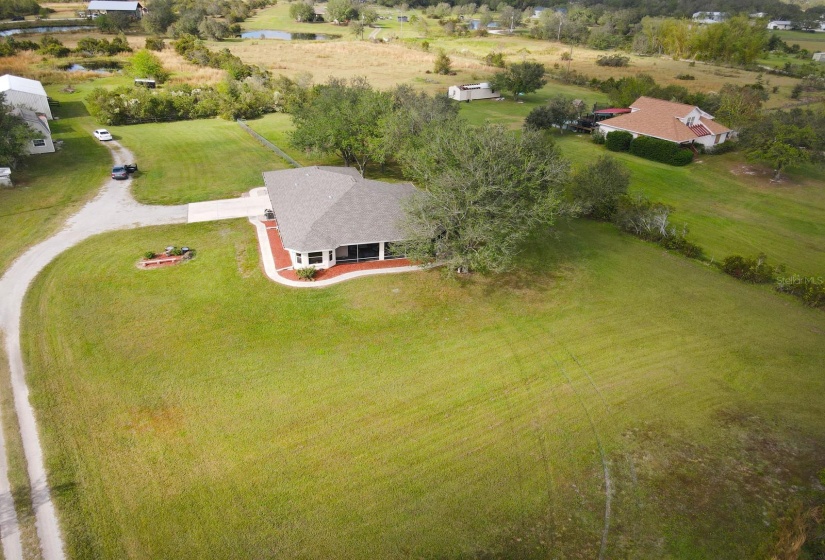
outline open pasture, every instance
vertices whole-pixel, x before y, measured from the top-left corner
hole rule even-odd
[[[324,290],[289,290],[265,280],[258,269],[257,246],[248,223],[234,222],[146,229],[97,237],[60,257],[37,281],[27,301],[24,346],[51,479],[71,558],[344,558],[597,557],[604,537],[606,558],[754,558],[773,540],[779,519],[796,495],[816,495],[815,475],[825,464],[821,363],[825,358],[825,316],[764,289],[750,286],[616,232],[609,225],[581,222],[532,243],[517,275],[490,279],[444,280],[437,271],[367,278]],[[174,269],[140,272],[133,264],[143,251],[172,243],[197,247],[198,258]]]

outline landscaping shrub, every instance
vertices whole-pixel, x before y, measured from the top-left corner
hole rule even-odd
[[[825,308],[825,280],[821,277],[802,277],[795,275],[790,277],[778,278],[776,287],[777,291],[790,294],[802,300],[805,305],[817,308]]]
[[[156,257],[156,253],[152,251],[148,251],[144,253],[144,259],[148,259],[146,260],[152,259]]]
[[[646,240],[655,242],[668,249],[677,251],[690,258],[700,259],[703,255],[703,249],[687,240],[687,226],[679,230],[669,224],[669,217],[674,208],[664,204],[651,201],[642,194],[635,195],[626,195],[619,197],[613,220],[620,229]]]
[[[600,66],[613,67],[624,67],[629,65],[630,58],[619,54],[612,55],[604,55],[597,57],[596,64]]]
[[[503,53],[499,52],[492,52],[485,56],[484,60],[485,64],[491,66],[501,68],[505,68],[505,63]]]
[[[158,52],[162,51],[165,47],[165,43],[163,39],[159,37],[147,37],[145,43],[145,49]]]
[[[766,255],[761,253],[756,258],[749,258],[738,255],[733,255],[725,258],[722,262],[720,267],[725,273],[742,280],[753,283],[770,283],[775,281],[776,274],[784,271],[784,267],[781,265],[775,267],[768,264]]]
[[[680,148],[677,144],[667,141],[649,137],[639,136],[630,143],[629,150],[632,154],[651,160],[676,166],[681,166],[686,165],[692,161],[693,157],[693,153],[686,149]],[[610,135],[615,133],[610,133],[608,136],[608,148],[610,148]]]
[[[601,132],[597,130],[592,133],[591,137],[591,141],[595,144],[600,145],[604,145],[606,140],[605,135]]]
[[[611,131],[613,132],[608,132],[605,138],[605,144],[608,150],[619,152],[625,152],[629,150],[634,137],[630,132],[622,131]]]
[[[316,268],[312,266],[308,267],[295,269],[295,272],[299,279],[306,280],[312,280],[317,272]]]

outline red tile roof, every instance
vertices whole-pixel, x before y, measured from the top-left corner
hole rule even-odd
[[[712,118],[700,117],[699,121],[690,128],[678,119],[685,117],[697,107],[693,106],[651,98],[642,96],[630,105],[634,112],[601,121],[598,125],[605,125],[647,136],[654,137],[680,143],[690,142],[698,137],[713,134],[720,134],[731,130],[716,122]]]

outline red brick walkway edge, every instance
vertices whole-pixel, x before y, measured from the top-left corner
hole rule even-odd
[[[312,281],[300,280],[291,268],[292,264],[289,254],[283,247],[275,220],[259,220],[255,218],[250,218],[250,222],[256,229],[265,273],[272,280],[282,284],[294,287],[323,287],[358,277],[379,274],[409,272],[423,269],[418,266],[412,265],[408,259],[402,259],[339,264],[329,269],[319,270]]]

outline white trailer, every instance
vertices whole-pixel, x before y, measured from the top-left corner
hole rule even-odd
[[[468,101],[480,99],[492,99],[499,98],[500,94],[494,91],[489,83],[478,83],[476,84],[470,84],[450,86],[448,92],[449,98],[459,101]]]

